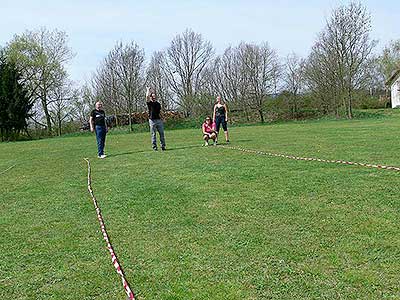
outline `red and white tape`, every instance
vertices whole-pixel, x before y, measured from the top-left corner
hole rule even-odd
[[[381,169],[389,170],[400,171],[400,167],[390,166],[375,164],[363,163],[355,162],[340,160],[332,160],[316,158],[302,157],[295,156],[276,153],[266,152],[256,150],[252,150],[246,149],[240,147],[236,147],[230,146],[222,145],[219,147],[235,150],[241,151],[247,153],[251,153],[261,155],[265,155],[274,157],[278,157],[296,160],[309,161],[313,161],[329,163],[342,164],[358,166]]]
[[[104,239],[107,245],[107,248],[110,253],[112,262],[117,272],[120,276],[122,281],[123,286],[129,300],[134,300],[135,296],[128,283],[123,272],[122,267],[118,261],[118,259],[110,241],[101,212],[94,194],[93,190],[91,186],[91,173],[90,160],[84,158],[88,165],[88,190],[92,198],[93,202],[96,212],[97,216]]]

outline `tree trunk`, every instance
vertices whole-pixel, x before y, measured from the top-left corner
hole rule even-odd
[[[258,109],[258,110],[260,117],[261,123],[264,123],[264,118],[262,109]]]
[[[129,117],[128,115],[129,123],[130,131],[133,132],[132,119],[132,114],[131,103],[128,103],[128,111]]]
[[[29,133],[27,125],[24,129],[25,132],[30,139],[32,139],[31,135]]]
[[[61,136],[62,134],[62,122],[60,117],[59,115],[58,124],[58,135]]]
[[[116,108],[114,108],[115,123],[115,126],[118,127],[119,126],[117,112]]]
[[[45,91],[41,98],[41,105],[42,103],[43,110],[45,114],[47,126],[47,130],[50,135],[52,131],[51,119],[50,114],[48,110],[47,103],[47,96]]]
[[[349,87],[348,96],[348,116],[346,116],[350,119],[354,118],[353,117],[352,104],[353,101],[352,96],[352,92],[350,88]]]

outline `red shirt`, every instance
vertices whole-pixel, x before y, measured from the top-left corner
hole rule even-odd
[[[203,134],[204,132],[209,133],[213,133],[215,130],[215,123],[211,123],[210,125],[206,122],[204,122],[202,126]]]

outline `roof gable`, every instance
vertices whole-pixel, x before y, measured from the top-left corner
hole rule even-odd
[[[390,77],[386,82],[386,85],[389,86],[400,76],[400,69],[398,69],[394,71]]]

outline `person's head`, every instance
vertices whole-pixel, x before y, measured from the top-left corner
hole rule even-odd
[[[150,98],[152,101],[156,101],[156,93],[153,91],[152,90],[150,94]]]
[[[221,100],[222,102],[221,97],[222,96],[217,96],[216,101],[217,104],[221,104]]]
[[[211,117],[207,116],[205,119],[205,123],[210,124],[211,124]]]
[[[98,110],[102,109],[103,105],[104,104],[100,101],[97,101],[95,104],[95,108]]]

